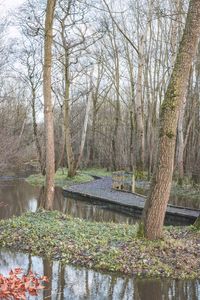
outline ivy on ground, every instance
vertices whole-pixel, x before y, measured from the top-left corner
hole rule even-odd
[[[166,229],[163,240],[153,242],[141,238],[137,238],[137,225],[91,222],[71,217],[55,211],[52,212],[40,211],[36,213],[26,213],[25,215],[0,222],[0,247],[12,248],[33,254],[47,257],[51,259],[61,260],[65,264],[69,263],[99,270],[114,271],[130,275],[135,275],[141,277],[159,277],[182,278],[200,278],[200,232],[192,230],[192,227],[179,227],[181,228],[170,227]]]

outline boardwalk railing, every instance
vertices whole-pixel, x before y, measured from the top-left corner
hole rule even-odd
[[[121,171],[117,171],[112,173],[112,188],[118,190],[133,192],[135,192],[135,177],[133,173],[131,172]]]

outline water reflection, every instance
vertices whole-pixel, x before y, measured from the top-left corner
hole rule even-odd
[[[18,216],[24,212],[29,211],[35,212],[39,207],[45,208],[45,204],[44,189],[37,188],[32,186],[23,180],[17,180],[13,181],[0,181],[0,203],[3,202],[3,205],[0,210],[0,219],[8,218],[14,215]],[[104,204],[100,205],[95,204],[88,201],[84,201],[76,199],[67,198],[63,196],[62,188],[55,188],[55,197],[53,205],[53,209],[66,213],[72,216],[88,220],[111,222],[123,223],[123,222],[131,224],[135,222],[135,219],[122,213],[112,210],[109,204],[108,205]],[[114,209],[114,206],[111,207]]]
[[[31,269],[41,275],[46,274],[50,279],[47,290],[41,292],[40,297],[30,297],[26,299],[37,300],[49,299],[56,300],[80,300],[86,299],[89,300],[108,300],[106,299],[121,300],[161,300],[196,300],[200,299],[200,283],[197,281],[192,281],[186,282],[182,281],[136,280],[111,274],[103,274],[82,268],[78,268],[71,266],[62,266],[59,261],[49,262],[42,258],[26,254],[14,253],[5,250],[0,252],[0,273],[7,274],[11,268],[22,267],[27,272]],[[4,201],[4,205],[0,210],[0,218],[7,218],[13,215],[19,215],[26,211],[35,211],[40,207],[44,207],[44,199],[42,191],[38,188],[30,185],[21,179],[17,181],[0,181],[0,203]],[[121,213],[110,210],[110,207],[106,205],[94,205],[89,202],[76,199],[65,198],[62,193],[62,189],[57,188],[55,192],[55,199],[53,209],[55,209],[79,218],[98,221],[108,221],[133,223],[134,219]]]
[[[0,180],[0,203],[3,202],[3,206],[0,210],[0,219],[8,218],[14,215],[18,216],[27,211],[35,212],[40,207],[45,208],[45,203],[44,190],[37,187],[32,186],[23,180]],[[64,197],[61,188],[55,188],[55,197],[53,205],[53,209],[63,212],[76,217],[88,220],[122,223],[127,223],[132,224],[136,221],[135,217],[129,216],[121,211],[121,208],[114,205],[86,200],[73,199]],[[200,209],[200,201],[182,197],[173,197],[169,202],[179,206],[184,206],[198,208]],[[146,190],[137,187],[137,192],[141,193],[145,193]]]
[[[200,196],[198,200],[195,196],[195,198],[191,195],[192,196],[178,195],[170,195],[169,203],[176,206],[180,206],[197,209],[200,209]],[[142,188],[142,184],[139,185],[141,186],[136,187],[136,192],[142,195],[147,195],[148,193],[148,191],[149,185],[145,185],[145,183]]]
[[[131,217],[119,212],[114,211],[114,205],[112,211],[109,204],[105,204],[98,205],[93,202],[83,200],[73,199],[68,197],[64,197],[62,189],[57,187],[55,190],[55,197],[53,205],[53,209],[78,218],[94,221],[100,222],[102,221],[106,222],[127,223],[132,224],[136,222],[135,218]],[[38,203],[38,208],[40,207],[45,208],[45,202],[44,189],[41,188]]]
[[[2,181],[1,179],[0,184],[0,201],[3,205],[0,210],[0,219],[3,219],[8,218],[14,215],[18,216],[19,215],[26,211],[35,211],[37,206],[37,200],[39,193],[39,189],[36,187],[34,187],[29,184],[23,180],[16,180]]]
[[[196,300],[200,299],[200,281],[186,281],[154,280],[134,280],[133,278],[123,277],[112,274],[105,274],[82,268],[76,268],[72,266],[62,266],[60,262],[55,261],[51,263],[41,258],[33,256],[18,253],[14,253],[7,251],[2,251],[0,254],[0,273],[6,275],[10,269],[18,266],[27,271],[31,268],[32,270],[40,275],[47,275],[50,279],[49,285],[46,291],[41,292],[38,298],[34,297],[34,299],[43,300],[41,299],[64,300],[81,300],[85,299],[90,300],[123,300],[162,300]]]

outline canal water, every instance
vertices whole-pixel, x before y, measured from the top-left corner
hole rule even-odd
[[[32,297],[26,298],[32,300],[42,300],[46,299],[61,300],[128,300],[200,300],[200,281],[196,280],[192,281],[172,280],[141,280],[110,273],[103,273],[76,267],[70,265],[62,266],[59,261],[49,262],[41,257],[31,256],[27,254],[13,252],[2,248],[0,255],[0,273],[6,275],[10,269],[17,267],[22,267],[25,273],[31,269],[41,275],[47,275],[50,280],[46,290],[41,292],[38,297]],[[8,218],[14,215],[20,215],[26,211],[36,211],[40,204],[40,192],[39,188],[31,186],[23,180],[7,180],[0,180],[0,201],[3,205],[0,209],[0,219]],[[108,206],[91,205],[89,201],[74,200],[63,196],[62,190],[58,188],[55,194],[54,208],[70,215],[85,219],[99,221],[109,221],[118,222],[133,223],[136,221],[129,216],[114,211]]]
[[[0,201],[1,205],[0,214],[0,219],[5,219],[10,217],[14,215],[17,216],[21,215],[23,212],[30,211],[35,212],[39,208],[43,206],[42,202],[43,200],[40,192],[40,188],[32,186],[23,180],[0,180]],[[55,190],[55,196],[53,208],[55,210],[57,210],[75,217],[98,222],[104,221],[106,222],[127,223],[131,224],[137,221],[132,217],[114,210],[114,206],[105,203],[101,205],[97,204],[93,204],[89,201],[83,201],[76,199],[67,198],[63,196],[62,188],[57,187]]]

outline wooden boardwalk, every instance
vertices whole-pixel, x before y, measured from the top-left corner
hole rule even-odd
[[[112,181],[111,177],[106,177],[101,179],[100,179],[87,183],[75,185],[64,189],[64,195],[76,196],[86,199],[90,201],[97,201],[101,203],[109,203],[117,206],[121,208],[122,212],[126,212],[133,216],[137,216],[141,215],[144,205],[146,197],[138,194],[136,194],[114,190],[112,188]],[[166,220],[165,220],[167,224],[175,224],[179,225],[184,224],[192,224],[200,214],[200,210],[187,208],[168,205],[166,215]]]

